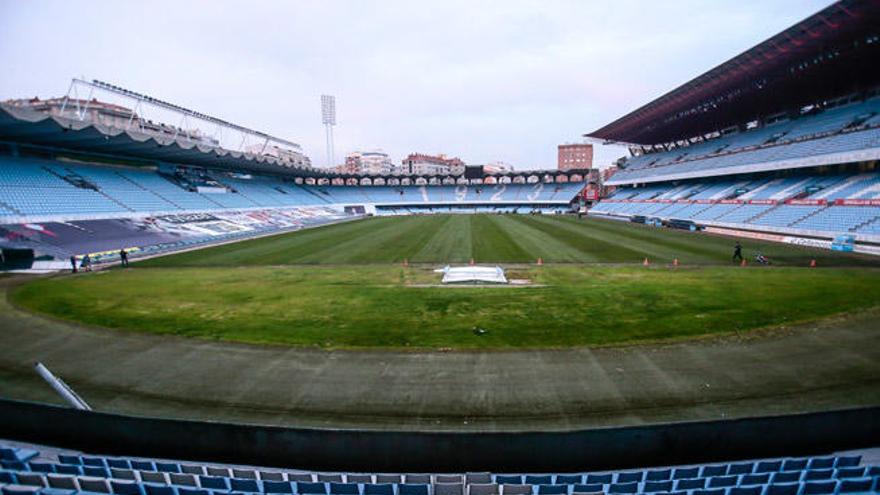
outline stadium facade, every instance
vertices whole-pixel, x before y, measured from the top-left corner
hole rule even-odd
[[[845,243],[855,241],[855,249],[877,253],[880,236],[880,72],[880,3],[844,1],[834,4],[623,117],[586,136],[599,140],[628,144],[631,154],[605,183],[617,190],[591,209],[589,214],[661,225],[673,222],[716,231],[830,248],[836,239]]]

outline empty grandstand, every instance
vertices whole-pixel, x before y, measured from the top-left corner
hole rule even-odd
[[[627,143],[632,153],[606,184],[617,189],[591,210],[591,214],[623,218],[691,221],[703,225],[739,231],[789,235],[827,247],[838,234],[851,235],[864,245],[880,242],[880,104],[880,71],[868,60],[876,60],[880,50],[880,34],[877,30],[877,4],[870,2],[842,2],[828,8],[589,135],[599,139]],[[738,69],[745,65],[753,66],[747,78]]]

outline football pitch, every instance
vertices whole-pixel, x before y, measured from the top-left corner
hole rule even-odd
[[[501,215],[376,217],[372,218],[152,259],[108,272],[47,278],[14,289],[10,299],[19,306],[66,320],[129,331],[238,342],[324,348],[475,349],[552,348],[648,342],[727,334],[814,320],[880,305],[880,264],[876,258],[742,239],[746,259],[761,251],[774,265],[741,267],[730,261],[735,239],[605,221],[558,217]],[[437,287],[440,276],[432,270],[447,263],[466,263],[473,258],[477,263],[505,265],[509,277],[530,281],[525,287]],[[653,263],[647,268],[640,265],[646,257]],[[820,268],[806,268],[813,258]]]

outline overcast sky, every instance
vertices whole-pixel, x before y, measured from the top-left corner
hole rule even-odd
[[[412,151],[458,155],[470,164],[503,161],[522,169],[556,167],[556,144],[579,141],[581,135],[604,125],[826,6],[828,0],[556,1],[403,0],[367,1],[80,1],[0,0],[0,99],[35,96],[50,97],[66,93],[71,76],[99,79],[301,143],[315,165],[326,165],[319,95],[325,93],[337,96],[336,156],[358,149],[384,148],[396,162]],[[597,165],[604,165],[626,152],[619,147],[597,149]]]

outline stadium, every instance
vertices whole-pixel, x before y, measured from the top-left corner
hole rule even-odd
[[[12,98],[0,103],[0,489],[3,495],[209,495],[256,494],[323,495],[824,495],[880,493],[880,65],[880,2],[840,0],[591,133],[584,139],[628,148],[607,172],[589,168],[510,171],[469,165],[459,173],[365,173],[317,167],[297,143],[107,82],[75,77],[63,98]]]

